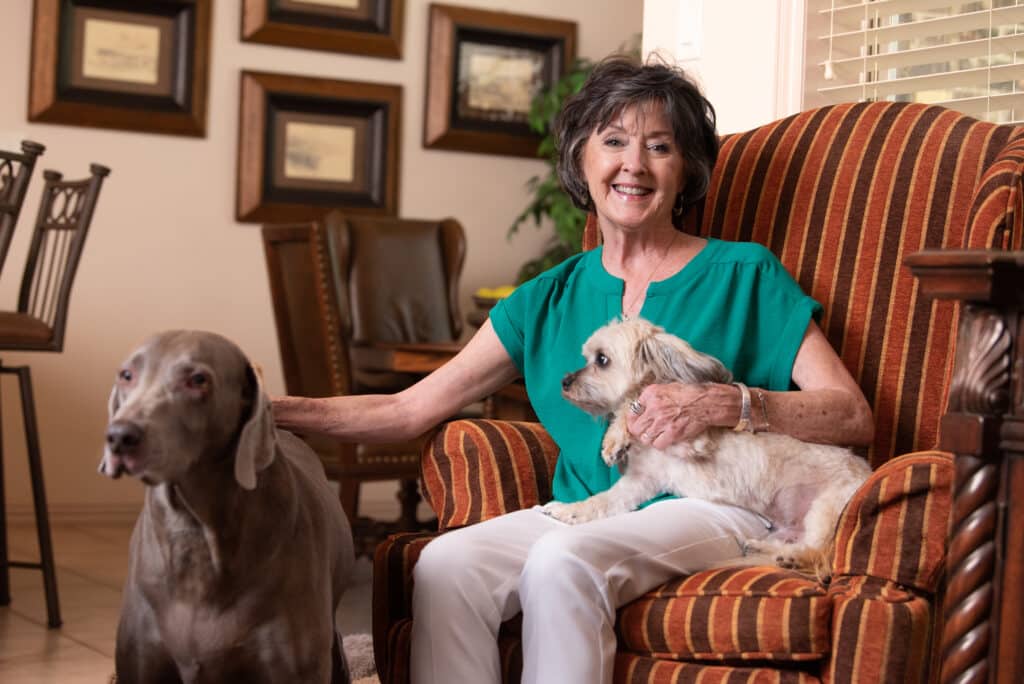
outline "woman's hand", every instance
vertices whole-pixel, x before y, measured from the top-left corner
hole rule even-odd
[[[739,421],[740,396],[739,389],[731,385],[721,384],[694,384],[673,383],[651,385],[645,388],[637,400],[643,411],[637,415],[636,410],[628,410],[627,426],[630,432],[642,443],[661,449],[682,441],[693,439],[710,427],[731,427]]]

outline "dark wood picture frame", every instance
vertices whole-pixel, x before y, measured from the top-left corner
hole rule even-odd
[[[34,0],[28,116],[31,121],[200,137],[205,136],[207,104],[212,0]]]
[[[245,71],[241,72],[236,219],[241,222],[286,222],[316,219],[329,209],[337,207],[350,214],[369,215],[397,215],[402,86],[338,80],[271,73]]]
[[[397,59],[402,58],[402,43],[405,0],[356,0],[356,7],[333,6],[316,0],[243,0],[241,23],[241,41]]]
[[[436,4],[431,4],[429,12],[428,65],[423,147],[536,158],[540,137],[531,131],[526,121],[532,89],[550,86],[567,70],[575,59],[577,26],[575,22]],[[508,108],[494,107],[498,103],[513,104]],[[491,65],[495,68],[488,73],[486,65]]]

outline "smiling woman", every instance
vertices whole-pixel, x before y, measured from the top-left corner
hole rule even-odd
[[[703,197],[718,150],[713,110],[693,83],[678,68],[613,57],[598,64],[578,94],[569,99],[556,124],[560,174],[578,207],[594,213],[604,246],[575,256],[522,284],[495,304],[476,334],[450,361],[401,393],[318,398],[282,397],[273,403],[279,423],[302,433],[324,433],[339,439],[381,443],[415,435],[522,374],[533,410],[558,447],[551,492],[558,502],[579,501],[610,488],[619,474],[600,458],[607,421],[594,419],[565,400],[558,380],[579,367],[581,346],[591,333],[622,313],[638,314],[721,360],[773,416],[770,430],[813,441],[819,415],[830,423],[832,438],[855,445],[870,440],[870,413],[864,398],[812,320],[821,311],[764,246],[707,239],[682,231],[682,211]],[[512,512],[444,534],[423,547],[413,573],[410,671],[416,682],[499,682],[503,668],[495,636],[501,623],[522,610],[522,682],[610,683],[615,659],[614,609],[672,577],[736,556],[736,539],[760,538],[768,532],[763,520],[745,509],[690,499],[659,500],[642,509],[578,526],[565,525],[534,508]],[[659,448],[689,440],[712,428],[753,431],[754,424],[744,418],[744,394],[735,384],[679,382],[647,386],[638,399],[645,410],[628,418],[630,433]]]

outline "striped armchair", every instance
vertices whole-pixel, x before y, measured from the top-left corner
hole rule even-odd
[[[928,301],[903,263],[906,256],[927,248],[1019,249],[1022,236],[1021,176],[1024,169],[1024,129],[985,123],[939,107],[900,103],[865,103],[817,108],[741,134],[726,135],[707,199],[691,216],[691,229],[704,236],[761,242],[771,248],[807,292],[825,306],[822,328],[875,409],[876,437],[866,455],[876,471],[850,501],[838,525],[830,583],[776,568],[719,569],[673,580],[619,609],[615,682],[749,681],[766,682],[910,682],[936,676],[944,568],[954,474],[952,455],[938,451],[940,424],[950,390],[959,311],[954,301]],[[421,464],[425,496],[439,517],[439,532],[393,536],[377,548],[374,571],[373,625],[375,654],[382,682],[408,682],[411,570],[423,546],[440,532],[548,500],[557,448],[538,424],[463,419],[443,426],[426,445]],[[521,664],[518,620],[511,620],[499,633],[506,682],[518,682]]]

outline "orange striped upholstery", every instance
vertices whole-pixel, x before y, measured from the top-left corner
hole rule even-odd
[[[377,546],[374,557],[372,611],[374,658],[381,682],[409,682],[409,644],[412,622],[412,570],[424,546],[440,533],[420,533],[395,534]]]
[[[694,233],[730,240],[752,240],[768,245],[804,288],[825,306],[822,327],[874,407],[877,435],[868,455],[877,471],[853,497],[839,523],[834,559],[835,580],[828,587],[768,567],[705,572],[658,588],[619,610],[615,682],[846,682],[917,681],[927,670],[929,644],[938,616],[935,593],[942,570],[951,494],[951,457],[934,451],[952,369],[957,313],[952,303],[925,301],[901,260],[922,248],[1021,247],[1024,222],[1021,193],[1024,174],[1024,129],[984,123],[939,107],[900,103],[868,103],[832,106],[805,112],[745,133],[725,136],[707,199],[687,217]],[[439,514],[441,528],[467,524],[546,499],[556,452],[546,435],[534,426],[486,421],[456,421],[437,434],[424,452],[423,475],[428,499]],[[499,639],[506,682],[518,681],[521,661],[517,622],[504,624]],[[393,636],[390,659],[384,682],[407,682],[408,644]],[[397,597],[407,593],[409,566],[392,560],[392,568],[378,566]],[[407,639],[408,609],[392,610],[398,631]],[[592,219],[585,234],[584,246],[595,246],[598,236]],[[376,626],[375,637],[394,625]],[[388,549],[377,560],[392,558]]]
[[[981,122],[940,107],[898,103],[864,103],[811,110],[743,134],[726,136],[701,217],[700,234],[731,240],[753,240],[769,246],[805,290],[825,307],[822,328],[873,405],[877,434],[868,458],[874,467],[898,454],[935,447],[945,399],[946,369],[952,362],[954,304],[919,298],[912,275],[901,264],[904,257],[923,248],[1003,245],[1008,193],[1019,193],[1020,138],[1005,150],[1014,128]],[[988,219],[987,225],[969,223],[972,214]],[[978,185],[984,175],[989,186]]]
[[[810,684],[820,682],[819,678],[813,674],[802,670],[779,670],[766,667],[746,666],[702,665],[657,659],[630,653],[619,652],[616,657],[613,679],[614,684],[634,684],[638,683],[653,684]]]
[[[903,586],[930,593],[936,592],[945,556],[945,541],[952,504],[954,465],[950,453],[932,451],[909,454],[892,460],[877,469],[852,497],[838,523],[833,560],[833,575],[865,575],[896,582]]]
[[[858,682],[923,682],[929,658],[927,652],[933,615],[933,606],[928,596],[915,593],[892,582],[873,577],[860,576],[835,579],[828,593],[833,600],[832,635],[833,645],[824,674],[825,681],[843,684]]]
[[[425,498],[437,515],[441,530],[481,521],[509,512],[549,501],[551,497],[551,485],[558,448],[538,423],[471,419],[455,421],[436,433],[425,447],[422,462],[422,473]]]
[[[824,587],[818,582],[801,574],[776,568],[753,567],[707,571],[672,581],[632,602],[618,612],[618,629],[622,646],[631,651],[676,660],[714,660],[808,661],[821,659],[830,649],[831,602]]]

